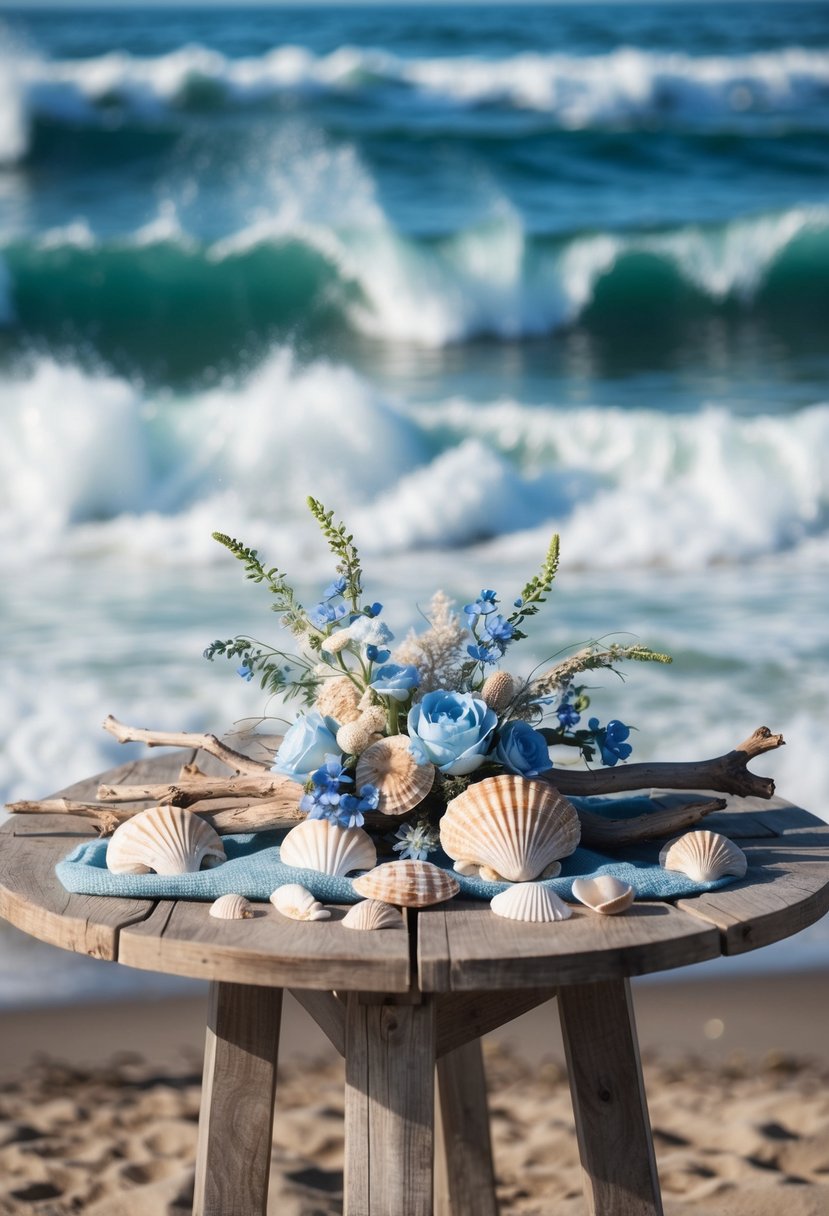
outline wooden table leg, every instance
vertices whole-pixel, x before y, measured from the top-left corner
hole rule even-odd
[[[431,1216],[433,1205],[433,1159],[435,1020],[433,1000],[424,996],[422,1005],[365,1003],[372,998],[349,993],[346,1023],[345,1157],[344,1216]]]
[[[589,1216],[662,1216],[662,1207],[628,979],[581,985],[559,987],[558,1002]]]
[[[193,1214],[200,1216],[265,1216],[270,1167],[275,1087],[282,1000],[282,989],[226,983],[212,982],[210,990],[198,1142]]]
[[[480,1039],[474,1039],[437,1060],[437,1090],[435,1208],[436,1216],[497,1216],[485,1076]]]

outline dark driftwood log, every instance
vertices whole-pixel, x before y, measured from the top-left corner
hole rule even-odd
[[[689,802],[681,807],[661,808],[636,817],[612,819],[581,809],[577,811],[581,824],[581,843],[592,848],[611,850],[642,841],[673,835],[697,823],[710,813],[724,808],[727,804],[722,798],[704,801]]]

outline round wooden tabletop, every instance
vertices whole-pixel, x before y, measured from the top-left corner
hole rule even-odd
[[[469,993],[498,990],[538,990],[644,974],[757,948],[794,934],[820,918],[829,908],[829,824],[785,801],[732,800],[728,809],[710,816],[706,825],[738,841],[750,860],[746,878],[720,891],[671,902],[636,902],[622,917],[600,917],[577,906],[569,921],[547,925],[512,922],[493,915],[484,901],[455,901],[409,914],[401,929],[359,934],[340,925],[345,909],[335,909],[331,921],[304,923],[287,920],[268,904],[260,904],[252,921],[222,921],[209,917],[207,903],[121,899],[70,894],[57,881],[54,864],[95,831],[88,821],[68,815],[13,815],[2,827],[3,844],[0,853],[0,915],[24,931],[62,948],[148,970],[233,983],[328,991]],[[121,766],[56,794],[79,801],[94,799],[98,783],[174,780],[183,762],[181,752]]]

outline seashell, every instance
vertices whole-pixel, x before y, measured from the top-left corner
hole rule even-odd
[[[209,909],[209,915],[215,918],[232,920],[247,919],[253,917],[253,908],[249,900],[242,896],[237,894],[228,893],[217,898]]]
[[[300,822],[286,834],[280,849],[280,859],[286,865],[313,870],[341,877],[355,870],[369,870],[376,865],[376,848],[367,833],[362,828],[343,828],[326,819],[316,819]]]
[[[344,927],[355,930],[377,930],[387,928],[403,928],[403,922],[400,913],[391,904],[373,899],[366,899],[351,907],[341,922]]]
[[[344,675],[326,680],[316,698],[314,707],[324,716],[330,716],[341,725],[356,720],[360,715],[357,690],[351,680]],[[333,637],[342,636],[334,633]]]
[[[115,873],[143,873],[154,872],[160,875],[171,875],[198,871],[203,867],[219,865],[226,860],[225,850],[216,831],[200,816],[185,808],[161,804],[143,811],[127,820],[116,829],[109,841],[106,854],[106,866]]]
[[[543,923],[566,920],[572,916],[572,909],[553,891],[541,883],[533,882],[515,883],[492,899],[490,905],[492,912],[499,916],[513,920]]]
[[[434,781],[435,769],[431,764],[418,765],[409,750],[409,741],[406,735],[394,735],[379,740],[369,746],[358,759],[355,777],[355,785],[358,790],[368,783],[374,786],[381,792],[377,811],[385,815],[400,816],[419,804],[431,790]]]
[[[429,862],[403,859],[385,863],[352,881],[354,891],[367,898],[403,907],[423,907],[442,902],[453,897],[460,890],[457,880],[448,872]]]
[[[277,910],[285,917],[299,921],[315,921],[329,919],[331,914],[307,889],[299,884],[285,884],[274,891],[270,897],[270,901]]]
[[[580,902],[594,911],[604,915],[614,915],[624,911],[634,902],[635,894],[634,888],[611,875],[604,874],[591,878],[575,879],[572,884],[572,894]]]
[[[441,844],[447,854],[457,861],[474,863],[486,868],[487,874],[511,882],[522,882],[536,879],[555,862],[573,852],[580,840],[580,821],[573,805],[549,784],[508,774],[501,774],[473,784],[449,803],[440,825]]]
[[[487,705],[500,715],[505,710],[512,700],[515,692],[515,680],[508,671],[496,671],[486,679],[481,689],[480,695]]]
[[[701,830],[688,833],[669,842],[661,851],[659,857],[660,865],[665,869],[679,871],[698,882],[708,882],[725,875],[733,875],[740,878],[745,875],[747,868],[747,858],[741,849],[725,836],[710,830]]]

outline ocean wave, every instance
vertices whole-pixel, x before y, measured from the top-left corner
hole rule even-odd
[[[796,46],[736,56],[692,56],[684,53],[650,51],[628,46],[595,56],[529,52],[491,59],[474,56],[407,58],[379,49],[349,45],[319,56],[300,46],[282,45],[260,56],[234,59],[202,46],[188,45],[161,56],[143,58],[116,50],[93,58],[55,61],[20,55],[7,79],[9,102],[1,131],[0,157],[17,158],[25,153],[29,117],[76,124],[108,124],[121,112],[143,121],[167,120],[193,110],[262,106],[291,94],[369,97],[381,91],[384,105],[395,105],[395,90],[401,113],[414,102],[459,107],[498,107],[548,115],[564,129],[636,124],[732,124],[766,115],[799,114],[811,125],[822,122],[814,107],[825,107],[829,76],[829,51]]]

